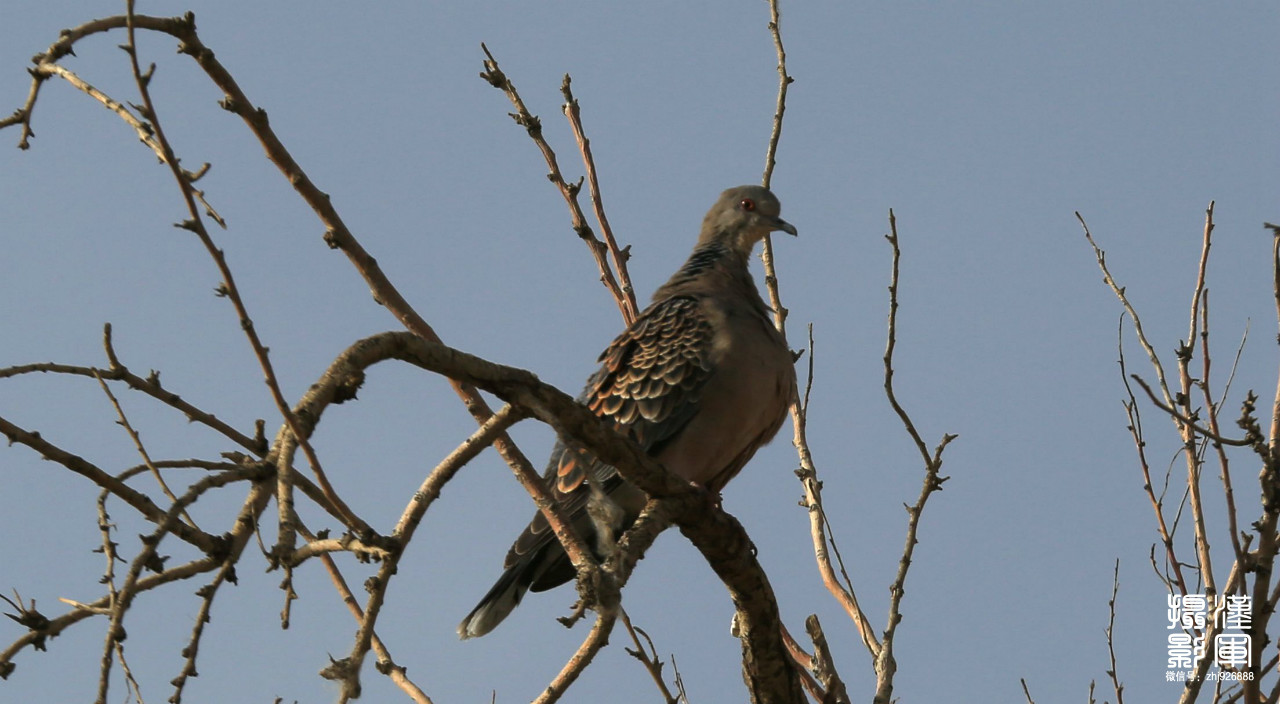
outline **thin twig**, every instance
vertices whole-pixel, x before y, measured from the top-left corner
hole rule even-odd
[[[377,669],[386,675],[417,704],[432,704],[430,699],[406,674],[406,668],[395,663],[385,645],[374,632],[370,637],[372,650],[378,658]],[[331,555],[327,553],[321,553],[319,557],[343,603],[353,615],[357,622],[363,622],[364,614],[357,600]],[[308,533],[305,526],[300,524],[299,530],[304,534]]]
[[[145,704],[142,695],[140,685],[134,676],[127,662],[122,643],[117,642],[116,647],[116,656],[119,662],[128,687],[133,693],[133,695],[138,704]]]
[[[1128,427],[1136,449],[1143,478],[1143,487],[1151,503],[1156,518],[1158,531],[1165,550],[1166,560],[1173,572],[1180,595],[1188,594],[1188,588],[1177,557],[1172,533],[1167,526],[1164,515],[1162,500],[1156,496],[1150,474],[1150,469],[1146,456],[1146,444],[1141,421],[1141,413],[1127,376],[1123,340],[1124,322],[1128,313],[1122,312],[1119,319],[1117,342],[1119,357],[1118,361],[1121,377],[1129,400],[1123,404],[1128,416]]]
[[[786,104],[787,88],[794,80],[787,72],[785,51],[782,43],[778,0],[770,0],[770,21],[768,26],[774,43],[779,77],[779,84],[762,180],[762,185],[766,188],[770,188],[774,166],[776,162],[776,152],[780,141]],[[761,256],[765,272],[765,281],[771,307],[774,313],[774,324],[785,339],[786,335],[786,321],[789,311],[782,305],[779,289],[771,236],[766,234],[763,240]],[[793,422],[795,417],[793,410]]]
[[[893,354],[896,346],[899,272],[901,255],[895,217],[892,208],[889,212],[890,233],[885,236],[892,248],[892,260],[887,342],[884,358],[884,387],[887,398],[920,452],[925,466],[925,473],[920,492],[914,505],[907,507],[908,525],[904,549],[894,581],[890,588],[890,601],[888,622],[881,639],[882,647],[876,660],[877,690],[873,701],[877,704],[889,704],[892,696],[893,679],[896,669],[892,645],[896,629],[901,620],[901,601],[905,593],[905,582],[916,544],[919,522],[928,498],[934,491],[940,491],[948,477],[941,476],[942,454],[948,444],[958,436],[945,433],[931,455],[910,417],[898,401],[893,386]]]
[[[195,33],[193,20],[190,14],[168,31],[181,40],[180,51],[193,57],[210,78],[226,94],[221,103],[223,108],[241,117],[263,147],[267,155],[326,227],[324,241],[332,248],[341,250],[370,288],[375,300],[382,305],[410,332],[428,342],[440,343],[440,339],[434,330],[408,302],[386,275],[375,258],[366,251],[342,219],[327,194],[320,190],[296,161],[271,127],[266,111],[255,106],[231,75]],[[476,388],[465,381],[450,376],[449,383],[477,423],[484,424],[494,413]],[[586,553],[585,546],[555,506],[549,504],[538,506],[572,557]],[[507,434],[503,433],[495,438],[493,445],[505,462],[520,474],[536,473],[529,461]]]
[[[176,501],[177,497],[166,483],[158,468],[154,464],[139,435],[130,423],[119,402],[100,374],[94,374],[101,388],[108,398],[116,412],[119,424],[123,427],[132,440],[144,463],[150,471],[165,495],[172,501]],[[186,511],[182,511],[182,518],[192,527],[199,531],[199,527]]]
[[[108,615],[112,612],[113,595],[107,594],[91,603],[83,604],[68,602],[73,608],[63,615],[45,620],[45,624],[38,628],[32,628],[0,652],[0,673],[8,674],[13,668],[12,658],[25,647],[30,646],[42,651],[46,639],[57,635],[76,623],[95,615]],[[151,590],[168,583],[189,578],[195,575],[213,570],[220,564],[206,556],[190,562],[140,579],[134,590],[139,593]],[[0,595],[0,599],[9,600]]]
[[[800,456],[802,467],[795,472],[800,477],[805,494],[800,505],[808,509],[814,554],[824,585],[853,622],[864,645],[874,660],[880,654],[880,644],[875,635],[873,626],[860,606],[847,574],[841,565],[845,578],[845,584],[841,584],[835,573],[831,558],[831,552],[839,553],[833,536],[829,538],[830,525],[822,502],[822,484],[817,478],[806,437],[808,401],[814,378],[815,348],[811,325],[809,331],[808,373],[802,402],[793,408],[793,423],[796,435],[794,443]]]
[[[1200,337],[1202,360],[1203,365],[1199,385],[1203,393],[1207,408],[1209,429],[1215,435],[1221,435],[1218,420],[1219,403],[1215,403],[1210,388],[1210,377],[1211,361],[1209,343],[1209,293],[1206,289],[1201,309],[1202,327]],[[1229,459],[1222,443],[1214,442],[1213,445],[1217,455],[1227,511],[1228,528],[1235,560],[1239,563],[1246,559],[1239,536],[1236,507],[1230,471]]]
[[[1210,598],[1218,592],[1212,567],[1211,552],[1200,489],[1200,477],[1203,464],[1197,448],[1197,439],[1194,429],[1179,424],[1178,428],[1187,449],[1186,453],[1189,496],[1198,565],[1205,587],[1205,594]],[[1178,354],[1179,381],[1181,391],[1178,397],[1186,416],[1192,416],[1191,404],[1192,386],[1190,367],[1201,312],[1200,308],[1205,298],[1205,283],[1207,266],[1212,240],[1214,204],[1211,200],[1206,211],[1203,241],[1190,314],[1188,337],[1179,347]]]
[[[1105,258],[1105,252],[1094,242],[1088,227],[1078,210],[1075,214],[1082,227],[1085,236],[1094,251],[1096,260],[1103,274],[1104,281],[1118,298],[1132,320],[1140,344],[1146,352],[1149,360],[1156,371],[1160,386],[1167,408],[1175,405],[1173,396],[1169,389],[1162,364],[1152,345],[1148,340],[1142,327],[1140,318],[1126,296],[1125,289],[1117,284],[1106,265]]]
[[[625,609],[619,608],[619,615],[636,649],[624,648],[626,652],[641,662],[659,690],[666,704],[678,704],[678,700],[667,687],[662,675],[663,664],[657,654],[652,638],[642,629],[633,626]],[[640,635],[645,639],[645,645],[640,642]]]
[[[9,117],[0,119],[0,129],[17,124],[23,125],[18,145],[22,149],[29,149],[29,139],[34,136],[31,123],[37,98],[40,90],[50,74],[41,68],[53,64],[63,57],[73,53],[72,48],[76,42],[85,37],[94,34],[124,27],[126,23],[126,17],[122,15],[90,21],[74,28],[63,30],[56,41],[45,52],[35,55],[32,60],[37,68],[31,70],[32,82],[28,97],[23,106],[17,110]],[[173,25],[181,20],[168,18],[137,17],[138,24],[149,29],[173,33]]]
[[[594,213],[620,285],[620,290],[623,297],[622,301],[624,324],[628,326],[639,316],[639,309],[627,265],[630,255],[630,247],[619,249],[604,210],[596,169],[590,146],[590,141],[586,136],[581,121],[579,102],[572,94],[570,76],[566,73],[561,87],[565,102],[563,109],[573,132],[583,159],[587,185]]]
[[[256,108],[239,87],[237,83],[201,41],[195,31],[193,15],[172,19],[136,16],[130,15],[95,21],[70,30],[43,56],[43,60],[55,61],[68,53],[74,41],[91,34],[133,26],[165,32],[181,40],[180,51],[193,57],[226,95],[222,103],[224,108],[242,117],[266,150],[268,156],[288,178],[290,182],[326,225],[325,241],[332,247],[342,250],[369,284],[376,299],[385,306],[410,330],[424,339],[439,342],[434,330],[419,316],[390,282],[375,261],[360,245],[334,209],[327,196],[315,186],[284,147],[269,125],[265,111]],[[463,382],[450,380],[470,412],[480,422],[487,420],[493,413],[474,388]],[[504,433],[494,443],[507,463],[534,473],[528,461]],[[572,535],[572,527],[560,520],[555,510],[543,507],[544,514],[563,540],[566,534]],[[194,190],[180,179],[195,228],[203,231],[194,207]],[[280,546],[288,546],[289,514],[286,506],[283,539]],[[586,552],[580,540],[570,547],[569,554]],[[221,269],[226,267],[219,251],[212,252]],[[309,448],[304,435],[294,434],[303,441],[304,452]],[[348,520],[355,517],[348,511],[342,511]],[[246,321],[246,330],[252,337],[252,327]],[[286,474],[289,470],[286,463],[280,467]],[[341,508],[341,502],[328,502]],[[190,172],[176,172],[182,177]],[[8,431],[0,423],[0,431]]]
[[[770,21],[768,25],[774,44],[777,61],[777,71],[779,75],[779,83],[771,131],[766,154],[766,163],[762,178],[762,186],[770,188],[772,175],[776,162],[776,154],[781,135],[783,119],[786,107],[787,88],[795,80],[787,73],[786,62],[786,53],[783,45],[780,28],[780,14],[777,0],[770,0]]]
[[[319,484],[329,500],[347,520],[347,525],[353,527],[361,523],[334,491],[313,449],[300,431],[299,424],[282,392],[267,350],[257,333],[224,254],[214,243],[203,223],[189,175],[181,167],[161,124],[148,88],[154,65],[144,74],[139,63],[135,32],[134,0],[126,0],[126,27],[128,42],[123,47],[128,57],[142,102],[141,111],[152,127],[156,141],[162,149],[164,162],[169,166],[187,207],[189,218],[178,226],[197,236],[213,260],[223,282],[218,291],[232,303],[243,331],[259,363],[272,398],[285,424],[302,448]],[[292,497],[290,484],[291,468],[286,465],[278,468],[279,491],[276,498],[281,505],[280,546],[293,549]]]
[[[599,651],[606,644],[616,618],[618,610],[615,603],[614,608],[602,610],[583,643],[557,675],[537,698],[533,700],[533,704],[551,704],[558,701]]]
[[[124,581],[113,600],[100,672],[98,695],[95,704],[106,704],[112,654],[125,638],[123,620],[137,593],[137,585],[143,570],[160,571],[157,567],[165,560],[157,555],[158,547],[163,538],[179,523],[178,516],[207,491],[247,477],[243,473],[227,472],[207,476],[192,484],[184,494],[177,499],[153,532],[142,537],[143,549],[131,562]]]
[[[174,687],[174,692],[168,701],[180,703],[183,690],[188,678],[198,676],[196,661],[204,627],[211,619],[212,602],[220,586],[227,581],[236,582],[235,563],[226,560],[222,565],[212,581],[195,592],[200,599],[200,606],[193,621],[192,632],[186,645],[182,650],[184,661],[181,673],[170,682]]]
[[[807,441],[807,413],[813,378],[813,333],[809,326],[810,354],[807,383],[803,396],[791,399],[790,410],[793,427],[793,444],[797,451],[800,467],[796,472],[806,493],[801,505],[808,509],[815,556],[824,584],[853,621],[865,645],[876,659],[881,651],[870,622],[861,608],[846,574],[847,588],[836,579],[827,548],[829,523],[822,506],[821,487],[815,462]],[[770,188],[783,126],[788,87],[794,80],[787,71],[785,50],[782,39],[779,0],[769,0],[770,18],[768,28],[774,44],[779,80],[761,184],[766,188]],[[776,328],[785,340],[788,310],[782,303],[771,236],[766,235],[763,239],[761,256],[765,273],[765,284]],[[801,681],[812,694],[819,687],[808,675],[809,668],[803,668]],[[836,677],[833,663],[829,663],[831,676]],[[784,641],[790,637],[783,627]],[[829,543],[835,552],[834,538]],[[829,690],[825,695],[838,696]]]
[[[105,490],[122,499],[149,521],[157,524],[164,520],[165,511],[156,506],[148,496],[132,488],[119,479],[79,456],[73,454],[50,442],[39,433],[26,430],[0,416],[0,434],[6,437],[10,443],[18,443],[29,447],[45,459],[58,463],[75,473],[85,477]],[[223,540],[180,522],[172,531],[174,535],[208,554],[222,549]]]
[[[139,140],[154,152],[161,161],[165,160],[163,149],[156,140],[152,126],[147,122],[139,119],[122,104],[93,86],[72,71],[57,63],[42,63],[32,70],[33,75],[40,74],[46,77],[58,77],[103,105],[107,109],[115,113],[134,130]]]
[[[1185,416],[1176,409],[1168,406],[1161,402],[1149,384],[1137,375],[1133,374],[1129,376],[1140,385],[1146,393],[1151,403],[1160,410],[1171,416],[1176,422],[1187,426],[1190,430],[1211,440],[1216,443],[1239,447],[1250,447],[1254,443],[1250,438],[1238,439],[1224,437],[1203,426],[1199,425],[1193,417]]]
[[[1036,704],[1032,698],[1027,684],[1025,678],[1020,678],[1020,682],[1027,702],[1029,704]],[[1090,690],[1090,700],[1092,703],[1092,692],[1093,684],[1091,681]]]
[[[0,369],[0,379],[32,373],[53,373],[94,378],[100,375],[104,380],[124,382],[130,389],[144,393],[181,412],[190,420],[206,426],[225,436],[245,449],[261,457],[266,454],[265,439],[253,438],[238,431],[217,417],[194,406],[160,384],[160,375],[154,372],[147,378],[139,377],[123,367],[111,369],[53,363],[35,363],[8,367]]]
[[[394,536],[400,545],[408,544],[427,509],[439,494],[445,484],[466,464],[492,443],[494,437],[506,431],[509,427],[523,418],[523,414],[509,404],[496,413],[434,468],[414,494],[397,525]],[[352,652],[346,659],[346,666],[339,670],[344,674],[340,702],[360,696],[359,674],[363,660],[370,648],[375,626],[382,609],[391,577],[397,572],[400,553],[393,553],[384,558],[377,575],[368,582],[369,595],[363,611]]]
[[[509,114],[515,122],[524,128],[541,152],[548,167],[547,178],[557,187],[569,208],[573,230],[587,246],[596,262],[602,282],[610,292],[618,306],[624,320],[629,324],[636,316],[634,294],[627,295],[619,284],[605,257],[608,246],[597,239],[587,222],[577,198],[582,184],[581,179],[576,185],[566,182],[560,169],[556,155],[543,136],[540,119],[528,110],[514,85],[500,68],[495,58],[483,42],[480,47],[487,57],[484,61],[485,71],[479,75],[491,85],[504,93],[517,111]],[[567,92],[568,76],[561,89]],[[584,146],[584,160],[589,157]],[[593,193],[598,193],[593,185]]]
[[[114,577],[115,562],[123,559],[117,555],[117,545],[112,539],[111,531],[114,527],[106,508],[106,501],[110,493],[104,490],[100,493],[96,502],[98,517],[98,524],[103,544],[99,550],[103,553],[106,563],[104,574],[100,581],[107,586],[112,606],[98,611],[104,615],[109,615],[114,607],[115,597],[117,592]],[[132,692],[138,704],[144,704],[140,686],[129,667],[122,643],[117,641],[115,645],[115,657],[119,662],[125,678],[127,686]],[[77,608],[90,608],[72,600],[61,597],[59,600]],[[148,459],[148,464],[145,468],[154,471],[155,467]]]
[[[1110,668],[1107,673],[1111,680],[1117,699],[1116,704],[1123,704],[1123,687],[1118,678],[1114,642],[1114,631],[1116,608],[1116,600],[1119,584],[1119,571],[1120,559],[1116,559],[1113,577],[1113,588],[1109,604],[1109,622],[1105,630],[1110,660]]]

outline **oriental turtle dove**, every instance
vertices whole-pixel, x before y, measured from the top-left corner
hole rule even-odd
[[[794,360],[782,336],[778,332],[748,270],[752,247],[772,230],[796,234],[795,228],[779,217],[780,201],[768,190],[758,186],[743,186],[724,191],[704,219],[698,242],[687,262],[654,295],[652,304],[600,356],[601,367],[592,375],[578,400],[629,436],[674,474],[717,493],[779,429],[795,392]],[[561,442],[553,449],[544,478],[581,535],[601,557],[607,555],[617,537],[633,522],[645,503],[645,495],[583,449]],[[483,636],[497,626],[530,590],[539,592],[568,582],[576,571],[540,512],[514,543],[505,560],[503,574],[457,629],[461,639]]]

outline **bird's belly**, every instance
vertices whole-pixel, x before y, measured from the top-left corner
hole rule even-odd
[[[794,372],[789,353],[779,349],[775,343],[765,344],[739,338],[723,348],[724,354],[717,365],[715,373],[700,396],[698,413],[675,441],[663,449],[659,457],[669,469],[685,479],[717,491],[742,468],[760,446],[772,439],[783,422],[794,388]]]

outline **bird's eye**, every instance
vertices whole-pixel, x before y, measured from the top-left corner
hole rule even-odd
[[[740,208],[745,211],[754,211],[756,207],[755,201],[749,198],[744,198],[740,203]]]

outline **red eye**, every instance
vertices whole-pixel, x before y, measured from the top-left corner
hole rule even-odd
[[[756,206],[755,202],[749,198],[744,198],[740,203],[740,208],[745,211],[749,212],[755,210]]]

